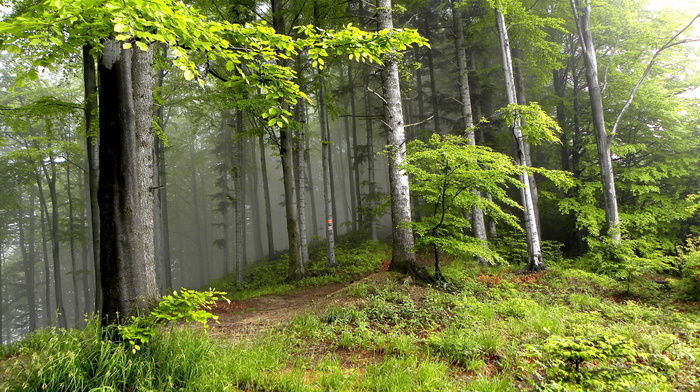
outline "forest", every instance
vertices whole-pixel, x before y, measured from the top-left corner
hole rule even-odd
[[[694,0],[666,3],[648,0],[347,0],[339,3],[326,0],[3,0],[0,32],[0,355],[0,390],[102,391],[123,390],[284,390],[667,391],[700,389],[700,254],[700,3]],[[309,294],[342,285],[318,314],[296,314],[285,320],[280,341],[245,332],[228,355],[213,334],[239,326],[226,309],[246,307],[260,295]],[[62,369],[41,367],[48,359],[86,351]],[[182,321],[206,324],[207,335],[182,326]],[[206,378],[216,368],[228,379]],[[414,379],[390,378],[408,371]],[[174,356],[180,364],[162,365]]]

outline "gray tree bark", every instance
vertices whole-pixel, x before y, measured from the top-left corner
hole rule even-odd
[[[92,253],[95,286],[94,301],[94,313],[99,314],[102,308],[102,292],[100,274],[100,248],[99,244],[100,238],[99,229],[100,231],[98,196],[99,170],[99,127],[97,115],[98,101],[97,71],[94,57],[90,54],[91,46],[83,46],[83,74],[85,106],[84,111],[86,130],[86,145],[87,165],[89,204],[90,225],[90,241]]]
[[[151,307],[159,297],[157,283],[154,251],[153,146],[152,50],[122,49],[120,43],[107,39],[98,68],[99,75],[100,123],[100,171],[98,196],[100,209],[100,253],[103,296],[102,321],[106,323],[118,322]]]
[[[532,189],[530,185],[529,176],[527,172],[523,172],[520,177],[520,180],[525,186],[520,190],[524,212],[524,222],[528,247],[528,262],[525,270],[534,272],[546,269],[545,265],[542,258],[540,242],[540,236],[538,231],[532,194]],[[503,14],[495,9],[497,26],[501,48],[506,87],[506,95],[509,104],[518,104],[509,40]],[[516,148],[516,159],[519,165],[527,166],[527,160],[525,156],[526,151],[525,144],[526,142],[520,129],[520,123],[517,119],[511,128]]]
[[[382,73],[383,96],[385,103],[385,123],[387,134],[387,156],[389,163],[389,177],[391,200],[392,230],[392,258],[390,266],[391,270],[414,274],[418,273],[415,253],[413,249],[414,243],[413,232],[411,226],[411,216],[408,174],[401,168],[405,160],[406,155],[405,134],[397,58],[395,53],[389,53],[383,56],[384,67]],[[393,30],[391,0],[377,0],[377,10],[378,26],[380,30]]]
[[[581,0],[570,0],[578,33],[579,41],[582,51],[593,120],[593,125],[596,141],[603,193],[603,197],[608,235],[614,242],[619,243],[621,239],[620,224],[616,194],[616,188],[613,170],[610,146],[613,137],[607,134],[605,126],[604,111],[602,99],[602,94],[598,77],[597,58],[590,28],[590,20],[591,6],[589,0],[583,0],[587,3],[583,6]]]
[[[322,73],[319,76],[319,120],[321,132],[322,165],[323,175],[324,203],[324,209],[326,225],[326,266],[333,267],[337,265],[335,254],[334,216],[332,186],[331,163],[331,152],[330,135],[326,105],[325,90],[325,79]]]
[[[460,106],[462,115],[463,125],[466,131],[466,138],[471,146],[476,146],[476,140],[473,128],[474,124],[468,73],[467,55],[465,50],[464,33],[461,11],[455,4],[455,0],[451,0],[451,5],[453,13],[453,19],[456,38],[455,43],[456,47],[459,82],[460,98],[461,102]],[[475,238],[481,241],[484,247],[488,248],[488,241],[485,220],[483,211],[475,205],[472,208],[472,227]],[[492,264],[482,257],[476,257],[479,263],[485,265]],[[480,192],[474,191],[477,196],[481,196]]]
[[[261,134],[258,139],[260,153],[261,177],[263,185],[263,192],[266,217],[266,228],[268,248],[268,257],[272,258],[275,254],[274,237],[272,218],[272,213],[270,195],[269,182],[265,152],[265,145],[264,138]]]

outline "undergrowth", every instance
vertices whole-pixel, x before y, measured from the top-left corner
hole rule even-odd
[[[347,287],[327,308],[295,317],[287,326],[273,328],[258,338],[233,345],[209,337],[200,327],[172,326],[158,328],[148,344],[133,353],[126,344],[116,342],[94,321],[81,331],[43,330],[3,353],[12,357],[2,362],[6,370],[1,390],[101,391],[413,391],[700,391],[700,312],[695,303],[674,300],[674,294],[660,288],[640,290],[634,295],[621,291],[618,280],[580,270],[551,267],[549,271],[530,275],[513,274],[514,267],[484,268],[468,263],[453,262],[442,271],[453,284],[450,292],[411,284],[391,273],[385,282],[360,280]],[[386,254],[360,261],[359,252],[381,253],[385,247],[371,243],[355,248],[343,263],[361,266],[344,277],[354,279],[364,268],[376,268]]]

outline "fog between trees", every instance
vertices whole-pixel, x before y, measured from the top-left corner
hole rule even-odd
[[[75,20],[48,34],[41,23],[13,31],[29,5],[16,1],[1,28],[3,46],[0,89],[0,337],[4,343],[45,325],[79,326],[86,315],[95,312],[101,291],[94,208],[118,193],[127,197],[133,191],[105,190],[103,184],[134,175],[153,194],[152,244],[130,251],[151,256],[158,290],[205,287],[213,280],[228,275],[243,282],[247,265],[282,257],[289,249],[289,237],[299,239],[297,265],[290,264],[290,279],[301,276],[309,247],[325,246],[332,227],[332,240],[349,234],[404,244],[399,261],[395,246],[393,268],[433,279],[414,267],[411,230],[417,233],[417,244],[430,252],[480,258],[484,263],[521,263],[533,271],[557,261],[564,255],[581,258],[593,268],[606,273],[651,263],[674,254],[677,246],[697,234],[698,100],[687,96],[698,85],[696,10],[652,10],[644,2],[605,1],[587,10],[585,1],[239,2],[223,5],[209,0],[194,4],[206,18],[149,29],[127,11],[143,6],[135,2],[122,11],[78,1],[71,11],[49,2],[38,3],[86,16],[92,36]],[[410,209],[398,218],[398,198],[408,199],[392,191],[403,166],[390,164],[410,140],[428,141],[432,134],[455,135],[514,158],[522,166],[553,170],[507,175],[514,181],[499,183],[473,173],[472,180],[458,181],[447,149],[426,166],[436,182],[433,190],[445,185],[437,198],[428,189],[411,193]],[[145,138],[112,161],[114,180],[103,179],[97,192],[96,177],[90,177],[96,161],[87,142],[123,119],[115,107],[133,105],[155,125],[145,134],[153,145],[145,147]],[[416,29],[431,45],[366,36],[353,32],[311,38],[293,26],[314,26],[341,31],[349,23],[363,31],[394,27]],[[607,126],[598,137],[585,59],[586,31],[590,32],[596,50],[602,121]],[[133,56],[130,70],[108,79],[114,70],[106,65],[103,39],[117,37],[113,42],[122,56]],[[621,221],[611,220],[598,162],[607,155]],[[138,103],[152,94],[132,95],[133,102],[124,101],[125,74],[152,87],[153,103]],[[221,27],[232,48],[222,45],[209,23],[268,23],[248,30]],[[126,163],[133,149],[148,148],[148,164]],[[177,21],[186,9],[174,7],[163,19]],[[525,220],[520,190],[532,192]],[[116,143],[101,144],[99,153],[117,151]],[[398,118],[383,107],[391,102],[402,111]],[[209,32],[184,37],[192,25]],[[490,166],[513,164],[500,154]],[[117,214],[131,216],[131,207],[117,208]],[[407,141],[392,138],[400,126]],[[510,73],[502,52],[512,54]],[[395,81],[388,80],[389,70],[395,64]],[[609,150],[599,148],[601,139],[609,142]],[[297,221],[290,225],[287,218],[296,211]],[[590,17],[589,26],[581,22],[582,15]],[[399,222],[424,222],[413,227]],[[463,154],[477,154],[468,146]]]

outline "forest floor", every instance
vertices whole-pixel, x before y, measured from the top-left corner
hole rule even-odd
[[[219,301],[216,306],[212,308],[211,312],[219,317],[217,323],[210,323],[212,334],[235,343],[241,340],[252,340],[261,333],[267,331],[269,328],[286,324],[294,317],[308,311],[315,311],[327,307],[348,284],[333,283],[325,286],[305,288],[288,294],[280,295],[266,295],[242,301]]]
[[[304,288],[282,295],[266,295],[241,301],[219,301],[210,311],[218,317],[218,322],[210,323],[211,334],[233,343],[244,341],[251,341],[263,333],[275,327],[282,327],[290,322],[293,317],[306,313],[319,314],[332,305],[346,305],[354,300],[346,294],[347,286],[366,283],[381,284],[390,279],[399,277],[399,274],[381,271],[365,277],[353,283],[332,283],[327,285]]]

